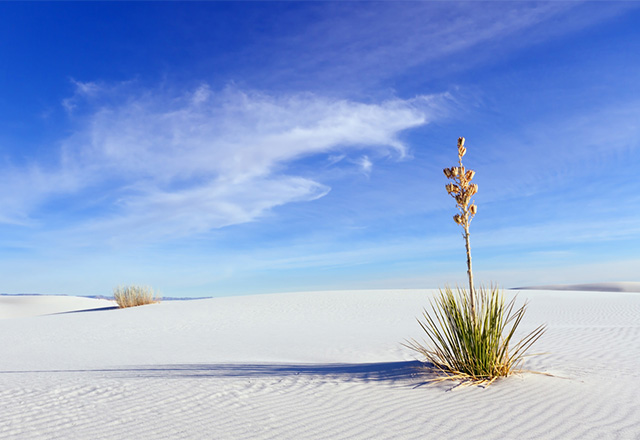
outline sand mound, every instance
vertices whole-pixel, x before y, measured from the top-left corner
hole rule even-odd
[[[88,298],[82,297],[56,296],[36,295],[0,295],[0,319],[6,319],[27,317],[51,314],[113,308],[118,306],[115,302],[103,299]]]

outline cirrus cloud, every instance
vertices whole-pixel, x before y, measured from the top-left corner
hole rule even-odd
[[[298,160],[320,155],[326,158],[356,154],[367,159],[360,170],[370,171],[376,157],[406,158],[410,152],[399,136],[402,131],[423,125],[446,113],[452,98],[447,94],[365,103],[308,94],[296,94],[275,96],[253,91],[242,91],[232,86],[215,92],[207,84],[180,94],[162,89],[132,92],[132,83],[110,86],[90,83],[91,93],[86,93],[89,85],[76,81],[77,93],[63,102],[66,109],[73,102],[72,119],[75,125],[74,133],[61,142],[61,157],[59,163],[50,165],[45,174],[52,177],[39,188],[31,188],[31,206],[21,208],[34,211],[52,195],[45,188],[56,187],[56,179],[67,182],[55,196],[73,198],[73,205],[88,205],[100,201],[75,228],[106,232],[112,235],[162,237],[187,235],[258,219],[272,208],[292,202],[309,201],[322,197],[331,190],[328,186],[287,167]],[[46,211],[37,215],[46,217]]]

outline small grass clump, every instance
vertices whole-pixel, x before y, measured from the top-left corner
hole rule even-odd
[[[507,376],[518,371],[526,352],[545,330],[545,326],[541,325],[514,345],[511,344],[514,334],[526,311],[526,304],[514,311],[515,298],[506,303],[502,292],[496,286],[489,289],[480,288],[476,290],[476,307],[472,309],[468,293],[463,289],[458,288],[456,293],[447,286],[431,304],[433,315],[424,310],[423,321],[418,320],[421,327],[427,335],[432,349],[414,340],[404,345],[423,355],[442,376],[437,380],[454,380],[467,381],[478,384],[490,384],[499,377]]]
[[[160,297],[156,295],[151,287],[143,286],[120,286],[114,289],[114,298],[120,308],[122,308],[138,306],[160,302]]]
[[[423,355],[441,375],[440,380],[458,380],[489,384],[499,377],[506,376],[517,371],[527,350],[545,331],[545,325],[539,326],[511,348],[510,343],[526,311],[526,304],[514,311],[514,299],[506,304],[503,293],[497,287],[474,289],[470,240],[470,224],[477,212],[477,206],[471,198],[478,192],[478,185],[471,182],[476,172],[463,167],[462,159],[466,152],[464,137],[460,137],[457,144],[458,152],[458,166],[443,169],[445,176],[454,182],[446,185],[446,192],[454,198],[458,212],[453,219],[463,230],[466,252],[468,291],[458,288],[456,294],[448,286],[432,304],[433,316],[424,310],[424,321],[417,320],[431,342],[431,348],[412,340],[404,345]]]

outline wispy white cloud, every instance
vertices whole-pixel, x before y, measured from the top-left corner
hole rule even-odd
[[[38,164],[30,164],[24,167],[20,167],[8,165],[2,168],[3,183],[0,189],[0,223],[26,226],[35,224],[31,215],[34,207],[45,202],[49,198],[78,190],[82,185],[81,176],[58,167],[51,169]]]
[[[360,165],[361,170],[365,175],[369,175],[371,172],[373,167],[373,163],[372,162],[367,155],[363,155],[358,161],[359,167]]]
[[[0,193],[10,211],[25,218],[52,194],[71,193],[88,203],[89,199],[99,197],[104,205],[82,222],[85,229],[139,237],[142,232],[152,237],[184,235],[255,220],[274,207],[292,202],[313,200],[326,195],[330,188],[312,177],[287,173],[287,165],[299,159],[316,155],[327,155],[330,165],[351,152],[373,151],[375,156],[407,157],[408,149],[399,136],[401,131],[426,124],[445,112],[450,97],[443,95],[390,100],[378,103],[365,103],[328,98],[311,94],[295,94],[276,96],[229,87],[221,91],[213,91],[207,84],[190,91],[177,93],[164,90],[134,91],[131,84],[112,86],[76,82],[77,91],[73,98],[73,106],[82,105],[82,111],[74,113],[75,133],[61,142],[62,153],[60,163],[48,165],[46,171],[32,171],[30,176],[41,176],[37,183],[21,188],[19,201],[9,191]],[[372,162],[369,154],[364,154],[358,164],[366,172],[371,172]],[[18,169],[9,187],[21,185]]]
[[[508,248],[516,246],[531,248],[536,246],[543,247],[551,247],[562,250],[575,245],[587,245],[610,242],[621,242],[627,240],[637,240],[640,236],[640,227],[635,216],[630,215],[625,217],[616,219],[585,219],[568,222],[564,220],[554,221],[548,221],[543,223],[504,227],[499,227],[481,231],[475,238],[475,246],[489,249],[494,248]]]
[[[468,69],[479,62],[484,62],[517,48],[538,43],[561,34],[571,33],[618,15],[635,6],[628,2],[600,5],[596,13],[588,7],[590,2],[404,2],[401,8],[393,2],[380,2],[368,3],[366,9],[358,2],[337,2],[317,6],[316,19],[293,37],[289,34],[265,35],[258,49],[263,54],[263,44],[275,48],[264,61],[270,68],[267,77],[275,84],[285,81],[308,85],[308,78],[325,87],[347,91],[366,87],[420,66],[425,77],[437,77],[452,71]],[[460,56],[459,60],[445,65],[435,62],[456,55]],[[255,48],[249,48],[244,57],[254,56]],[[259,82],[266,80],[263,76],[252,80]]]
[[[557,203],[556,197],[566,197],[567,192],[573,193],[562,203],[593,203],[600,199],[608,204],[613,197],[623,196],[631,203],[638,199],[638,194],[625,192],[619,183],[632,170],[624,164],[636,160],[640,148],[640,128],[637,123],[637,109],[640,103],[636,98],[622,103],[619,99],[612,99],[596,108],[581,108],[566,114],[559,112],[550,117],[545,115],[529,121],[517,127],[497,126],[495,130],[506,135],[495,136],[485,143],[475,141],[480,154],[473,155],[474,168],[485,170],[477,177],[482,180],[481,198],[484,202],[534,196],[545,192],[547,200]],[[473,148],[474,142],[471,138],[468,142]]]
[[[88,97],[94,96],[102,90],[102,86],[94,82],[83,82],[72,79],[70,80],[75,87],[74,94],[70,97],[66,98],[62,100],[62,105],[65,110],[69,113],[73,112],[77,106],[79,101]]]
[[[328,186],[300,177],[270,177],[245,180],[237,184],[214,180],[193,185],[186,189],[172,190],[162,190],[154,187],[120,200],[120,212],[113,216],[93,220],[86,226],[89,230],[108,231],[114,236],[129,239],[157,239],[159,235],[173,237],[186,236],[216,228],[253,221],[274,207],[297,201],[309,201],[323,196],[329,192]]]

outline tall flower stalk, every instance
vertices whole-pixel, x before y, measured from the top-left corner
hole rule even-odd
[[[459,163],[457,167],[446,168],[443,170],[446,177],[454,182],[446,185],[446,190],[455,200],[459,213],[453,217],[454,221],[463,227],[463,237],[465,242],[467,261],[467,269],[470,297],[470,305],[473,317],[475,315],[475,294],[473,280],[469,227],[471,222],[477,211],[477,207],[471,199],[478,191],[478,185],[471,182],[475,174],[474,170],[466,170],[462,163],[462,159],[466,152],[464,145],[465,141],[465,137],[459,137],[457,145]]]

